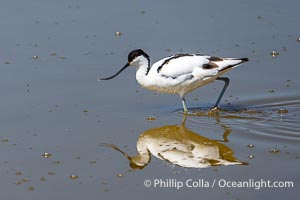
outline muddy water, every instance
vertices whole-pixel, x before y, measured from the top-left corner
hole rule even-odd
[[[164,1],[159,3],[131,1],[80,1],[76,0],[41,2],[30,0],[25,2],[13,1],[2,3],[0,10],[1,25],[0,40],[1,45],[0,58],[1,123],[0,138],[0,171],[1,199],[100,199],[129,198],[133,199],[182,198],[239,199],[268,198],[277,199],[299,197],[300,94],[299,65],[300,42],[298,1],[283,2],[279,1],[206,1],[172,2]],[[154,93],[140,88],[134,78],[134,69],[129,69],[113,81],[99,82],[97,78],[112,74],[125,64],[128,52],[135,48],[143,48],[150,56],[153,61],[177,52],[199,52],[220,56],[249,57],[250,62],[228,73],[231,83],[221,103],[221,109],[214,112],[208,110],[214,104],[222,86],[217,82],[199,89],[186,97],[190,113],[184,118],[178,96]],[[291,181],[295,187],[275,188],[263,186],[267,183]],[[238,184],[245,181],[250,187],[233,187],[234,181]],[[272,50],[280,53],[271,56]]]

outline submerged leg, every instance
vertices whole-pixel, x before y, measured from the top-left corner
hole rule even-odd
[[[188,111],[185,100],[185,98],[183,95],[181,98],[184,111],[184,113],[187,113]]]
[[[226,77],[219,77],[215,80],[219,80],[224,82],[224,85],[222,90],[213,108],[213,109],[218,108],[218,106],[228,86],[230,81],[230,79]]]

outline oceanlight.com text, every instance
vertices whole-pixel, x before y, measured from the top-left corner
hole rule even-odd
[[[144,181],[144,186],[148,188],[152,187],[153,188],[173,188],[178,190],[182,188],[251,188],[255,190],[259,190],[263,188],[293,188],[294,186],[294,182],[289,180],[280,180],[282,181],[276,180],[255,179],[239,180],[232,180],[220,179],[206,180],[199,178],[201,179],[194,179],[178,180],[173,178],[167,179],[160,179],[156,178],[158,179],[148,179]]]

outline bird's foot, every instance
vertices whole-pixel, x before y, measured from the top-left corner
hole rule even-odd
[[[208,114],[212,115],[216,114],[223,109],[219,108],[221,107],[215,106],[209,110],[208,113]]]
[[[183,115],[188,115],[189,114],[188,110],[183,110]]]
[[[220,110],[222,109],[218,106],[214,106],[214,107],[209,110],[211,111],[215,111]]]

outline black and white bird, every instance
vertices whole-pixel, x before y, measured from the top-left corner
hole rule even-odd
[[[162,59],[156,62],[151,67],[150,63],[150,59],[149,55],[139,48],[130,52],[128,56],[128,61],[123,68],[120,69],[115,75],[105,78],[100,78],[100,80],[108,80],[114,78],[129,66],[133,66],[137,67],[136,76],[136,80],[141,86],[150,90],[172,94],[178,94],[182,101],[184,112],[188,111],[185,100],[185,95],[194,90],[200,87],[208,84],[216,80],[224,81],[224,86],[213,108],[217,108],[229,83],[229,78],[225,77],[219,77],[233,68],[250,60],[247,58],[224,58],[199,54],[194,54],[182,53],[173,55]]]

